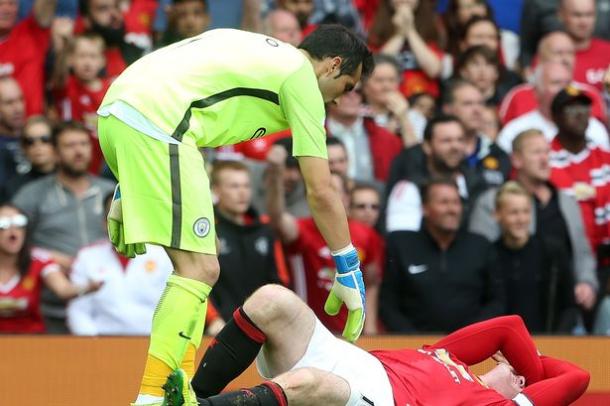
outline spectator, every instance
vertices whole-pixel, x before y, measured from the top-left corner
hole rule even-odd
[[[502,283],[496,267],[493,246],[485,238],[466,231],[459,231],[463,211],[458,187],[453,180],[435,179],[426,184],[422,191],[424,222],[420,231],[400,231],[389,234],[387,238],[387,264],[381,290],[380,315],[388,331],[405,333],[446,332],[473,322],[503,314],[505,301]]]
[[[491,141],[495,144],[496,140],[501,128],[501,124],[498,116],[497,109],[493,106],[485,106],[482,110],[481,126],[480,129],[482,135]]]
[[[32,233],[32,243],[36,246],[47,249],[51,258],[67,272],[71,267],[73,259],[79,249],[106,236],[102,227],[103,209],[103,197],[113,190],[113,184],[109,181],[87,174],[91,156],[91,142],[86,128],[78,123],[68,122],[55,129],[52,135],[52,142],[56,152],[58,169],[56,173],[31,182],[22,188],[13,198],[13,203],[27,214],[31,221]],[[64,333],[68,331],[65,325],[65,304],[49,292],[43,291],[42,302],[42,312],[48,331],[52,333]]]
[[[531,333],[547,333],[558,332],[566,334],[571,332],[576,323],[576,316],[574,300],[574,285],[566,253],[562,246],[548,236],[530,235],[532,212],[531,198],[528,192],[516,182],[510,180],[500,188],[496,196],[495,214],[501,229],[501,237],[495,244],[498,256],[496,265],[504,280],[507,313],[521,316]]]
[[[348,160],[347,177],[361,181],[377,181],[384,182],[388,176],[391,162],[400,151],[402,144],[397,136],[384,128],[379,126],[369,117],[363,117],[362,113],[364,108],[361,93],[353,91],[338,97],[338,103],[329,105],[326,124],[329,134],[341,140],[347,153]]]
[[[269,164],[267,190],[267,207],[271,222],[291,256],[291,264],[295,290],[311,308],[328,329],[336,333],[342,330],[348,313],[344,307],[337,317],[330,316],[324,312],[324,305],[333,282],[335,267],[330,251],[311,217],[298,219],[288,213],[285,209],[282,176],[287,150],[275,145],[269,153]],[[382,243],[377,233],[371,228],[357,221],[348,218],[348,226],[353,243],[359,254],[366,286],[366,320],[364,328],[365,334],[375,334],[377,330],[377,322],[379,279],[381,273]],[[349,204],[345,178],[335,173],[332,177],[333,184],[340,193],[346,208]]]
[[[376,227],[378,222],[381,205],[381,197],[378,189],[371,184],[362,183],[358,183],[350,190],[349,197],[349,206],[348,217],[365,224],[372,228]]]
[[[446,43],[445,50],[452,55],[459,55],[460,51],[460,38],[465,26],[471,18],[476,16],[489,18],[493,20],[494,16],[493,10],[486,0],[449,0],[446,11],[442,16],[445,31]],[[519,54],[519,39],[517,35],[511,31],[502,29],[500,33],[501,52],[499,54],[503,63],[507,68],[513,70],[516,66],[516,60]]]
[[[150,44],[146,41],[137,41],[134,35],[130,36],[126,28],[124,17],[120,8],[120,0],[83,0],[81,3],[81,13],[83,17],[83,23],[86,31],[99,34],[104,40],[106,47],[105,55],[106,59],[106,77],[113,79],[121,73],[125,68],[143,55],[145,51],[150,48]]]
[[[578,200],[587,236],[593,250],[598,256],[601,266],[607,261],[604,247],[610,243],[610,216],[606,215],[608,203],[610,199],[610,185],[607,178],[606,173],[610,163],[610,152],[590,142],[587,135],[590,122],[591,101],[584,93],[573,87],[567,87],[558,93],[553,100],[551,107],[553,119],[558,129],[557,135],[551,142],[550,164],[552,168],[551,181],[556,187],[572,195]]]
[[[385,227],[388,232],[399,230],[419,230],[422,217],[422,207],[419,186],[423,185],[433,177],[444,177],[452,179],[458,185],[459,195],[463,200],[464,212],[463,219],[468,219],[469,203],[487,187],[485,181],[477,172],[463,164],[465,153],[465,132],[464,127],[458,118],[454,116],[442,115],[429,121],[425,131],[423,144],[405,150],[393,161],[391,175],[386,188],[388,195],[385,216]]]
[[[400,77],[401,70],[396,59],[388,55],[379,54],[375,56],[375,66],[373,71],[370,76],[364,78],[362,91],[368,110],[366,113],[372,117],[377,125],[385,128],[389,131],[396,134],[400,134],[405,146],[414,145],[419,141],[414,133],[414,129],[410,122],[408,110],[409,106],[405,98],[399,91]]]
[[[43,112],[44,80],[44,62],[50,39],[50,28],[57,4],[57,0],[36,0],[33,6],[31,15],[17,23],[18,0],[4,0],[0,6],[0,12],[3,18],[0,22],[0,36],[3,40],[0,44],[0,76],[13,75],[22,89],[26,103],[26,115],[40,114]]]
[[[22,92],[18,82],[11,77],[0,77],[0,185],[4,185],[6,182],[27,165],[19,147],[19,143],[26,117],[25,112],[25,104]]]
[[[363,37],[366,36],[361,19],[353,0],[315,0],[315,7],[310,19],[313,24],[337,23],[345,26]],[[373,0],[373,2],[378,0]]]
[[[163,36],[158,46],[164,46],[188,38],[195,36],[204,32],[210,24],[210,16],[208,12],[208,4],[207,0],[174,0],[169,10],[170,22],[168,29],[163,34]]]
[[[80,285],[71,284],[60,268],[44,250],[38,249],[30,249],[29,240],[26,229],[29,220],[20,210],[11,205],[3,204],[0,208],[0,285],[0,333],[24,333],[29,334],[45,332],[45,327],[39,309],[41,289],[43,284],[53,291],[57,296],[67,300],[97,290],[102,283],[84,279]]]
[[[571,265],[576,285],[574,290],[575,302],[585,310],[590,310],[594,305],[599,285],[596,274],[596,261],[586,237],[585,230],[578,205],[573,196],[557,188],[550,183],[551,169],[549,159],[550,147],[543,134],[538,130],[527,130],[516,137],[513,143],[512,161],[517,184],[528,192],[532,202],[530,233],[546,241],[554,240],[564,253],[569,253],[567,259]],[[500,238],[501,233],[499,225],[494,217],[496,196],[499,190],[495,188],[484,192],[474,205],[469,225],[470,231],[483,235],[491,242]]]
[[[90,33],[76,35],[66,49],[57,54],[57,59],[54,78],[54,94],[56,107],[60,118],[64,121],[75,121],[82,122],[89,131],[92,139],[92,157],[89,172],[99,174],[104,163],[103,155],[97,139],[97,111],[110,84],[110,79],[100,77],[105,66],[105,59],[104,55],[105,49],[104,41],[98,34]]]
[[[263,21],[263,32],[267,35],[288,43],[294,46],[298,46],[302,38],[301,30],[297,19],[291,12],[279,9],[270,12]]]
[[[274,237],[272,228],[268,224],[268,218],[259,216],[258,212],[251,206],[252,190],[248,168],[242,163],[235,161],[216,161],[211,174],[211,182],[212,190],[217,200],[215,208],[216,229],[219,241],[218,249],[220,265],[224,272],[219,278],[210,297],[223,319],[228,320],[243,301],[259,287],[269,283],[288,283],[281,245]]]
[[[538,129],[542,131],[549,143],[557,133],[557,127],[551,112],[551,102],[561,89],[569,85],[571,74],[563,64],[556,62],[548,62],[537,66],[535,74],[535,86],[538,102],[538,108],[507,123],[498,135],[497,143],[505,152],[510,152],[512,141],[519,133],[529,129]],[[608,133],[604,125],[593,117],[590,117],[586,131],[587,138],[596,145],[606,148],[610,148],[610,143],[608,139]],[[580,93],[576,87],[569,87]]]
[[[30,182],[52,173],[55,169],[56,165],[56,159],[55,152],[51,144],[51,137],[52,127],[50,121],[44,116],[31,116],[26,123],[20,141],[24,156],[30,162],[30,169],[26,172],[12,177],[4,186],[0,194],[0,201],[10,200],[22,186]]]
[[[572,85],[586,92],[593,99],[593,115],[601,121],[605,123],[607,117],[605,104],[600,96],[599,90],[588,84],[574,81],[573,75],[575,64],[575,52],[574,43],[571,37],[563,31],[553,31],[542,37],[539,44],[535,63],[542,64],[549,62],[555,62],[563,64],[571,73],[570,80]],[[508,93],[502,102],[499,111],[502,122],[505,124],[513,119],[536,109],[539,104],[537,90],[535,84],[527,83],[515,87]],[[527,70],[526,74],[531,80],[535,82],[536,78],[534,74],[536,65],[532,65],[532,67]]]
[[[447,114],[455,115],[463,124],[465,128],[465,164],[479,173],[489,185],[499,185],[509,178],[510,172],[510,160],[508,156],[501,148],[482,133],[484,101],[482,92],[474,85],[462,80],[454,80],[448,84],[444,95],[443,106],[443,111]]]
[[[381,0],[379,7],[369,33],[369,42],[371,47],[381,52],[395,56],[399,61],[402,78],[400,90],[407,97],[414,93],[427,92],[436,97],[439,93],[437,78],[441,75],[442,62],[442,52],[437,43],[437,36],[434,16],[433,3],[428,1],[402,0]]]
[[[350,161],[348,155],[347,150],[343,142],[339,139],[333,136],[327,136],[326,142],[327,150],[329,150],[328,155],[329,168],[331,172],[339,175],[348,179],[348,190],[351,189],[351,185],[354,181],[348,178],[348,169],[350,165]]]
[[[307,36],[310,33],[318,26],[310,21],[310,20],[315,8],[314,0],[276,0],[277,8],[285,10],[292,13],[298,20],[303,37]]]
[[[559,18],[565,27],[566,31],[573,39],[576,51],[576,59],[574,71],[574,79],[579,82],[583,82],[595,87],[602,92],[603,88],[603,77],[606,69],[610,63],[610,42],[593,36],[595,25],[596,15],[595,0],[560,0],[559,5],[558,14]]]
[[[271,146],[268,151],[276,145],[284,149],[287,153],[283,168],[282,174],[284,197],[286,207],[286,211],[297,218],[306,217],[310,216],[309,207],[306,198],[306,191],[302,176],[296,159],[291,155],[292,149],[292,137],[277,139]],[[246,161],[249,165],[252,175],[252,182],[254,186],[253,206],[261,213],[266,213],[266,196],[268,192],[264,179],[267,175],[268,169],[268,165],[265,163]]]
[[[91,280],[103,283],[102,288],[93,294],[78,298],[69,303],[67,309],[67,323],[72,334],[92,336],[105,335],[150,335],[153,313],[164,289],[166,280],[173,270],[172,264],[164,250],[158,246],[147,246],[147,252],[132,259],[126,258],[117,253],[108,239],[104,238],[79,250],[72,266],[70,278],[74,284],[81,285],[84,281]],[[108,212],[113,193],[104,197],[104,209]],[[106,229],[105,216],[103,224]]]
[[[518,83],[501,77],[502,68],[499,60],[497,54],[485,45],[477,45],[468,48],[458,56],[456,67],[456,72],[457,76],[475,85],[483,95],[486,105],[496,107],[500,104],[500,102],[509,91],[514,86]]]

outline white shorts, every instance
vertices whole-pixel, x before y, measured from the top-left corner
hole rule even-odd
[[[356,346],[335,337],[320,321],[316,319],[316,325],[312,336],[304,355],[290,370],[309,367],[330,372],[346,380],[350,387],[350,399],[345,406],[393,406],[394,404],[392,388],[384,368],[378,359]],[[271,379],[267,361],[262,350],[257,355],[256,364],[259,374],[266,379]]]

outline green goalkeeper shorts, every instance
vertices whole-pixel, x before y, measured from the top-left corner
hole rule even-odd
[[[113,116],[98,118],[98,134],[100,143],[106,162],[120,183],[125,243],[149,243],[182,250],[216,255],[214,214],[208,178],[201,153],[190,139],[185,139],[181,144],[170,144],[157,140],[134,129]]]

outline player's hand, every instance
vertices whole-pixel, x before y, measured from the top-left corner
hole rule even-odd
[[[364,325],[365,317],[365,289],[357,251],[352,248],[352,250],[342,255],[333,255],[337,270],[334,283],[330,292],[324,308],[329,315],[337,315],[344,302],[348,310],[348,318],[343,333],[343,337],[351,342],[357,340],[361,333]]]
[[[107,218],[107,225],[109,238],[116,250],[122,255],[131,258],[146,253],[146,248],[144,243],[126,244],[124,234],[123,220],[120,188],[117,183],[109,212]]]

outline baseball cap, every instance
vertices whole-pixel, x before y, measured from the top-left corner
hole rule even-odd
[[[585,104],[590,106],[592,104],[592,100],[586,93],[572,85],[570,85],[558,92],[554,98],[551,105],[551,112],[554,114],[558,114],[564,106],[571,104]]]

